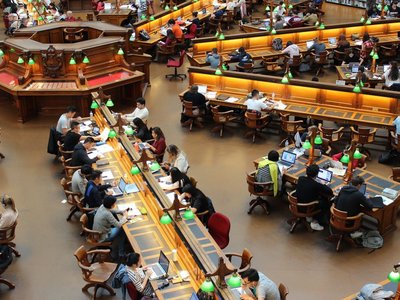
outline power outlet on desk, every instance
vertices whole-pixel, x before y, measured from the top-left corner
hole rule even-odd
[[[158,289],[161,290],[168,286],[170,285],[168,284],[170,284],[168,280],[164,280],[158,283]]]

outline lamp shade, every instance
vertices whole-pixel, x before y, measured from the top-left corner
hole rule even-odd
[[[134,175],[140,174],[141,171],[140,170],[137,166],[132,166],[131,170],[130,171],[131,174]]]
[[[114,104],[111,98],[109,98],[106,103],[106,106],[109,107],[113,107],[114,105]]]
[[[282,5],[283,8],[286,8],[286,4],[284,2]]]
[[[174,11],[178,10],[178,8],[176,4],[173,8],[173,10],[176,10]]]
[[[114,138],[118,135],[117,134],[114,129],[111,129],[108,135],[109,138]]]
[[[125,134],[128,135],[133,135],[134,131],[131,126],[128,126],[125,130]]]
[[[189,208],[187,208],[183,214],[183,218],[186,220],[190,220],[194,219],[194,215],[193,211]]]
[[[323,22],[322,21],[319,27],[319,29],[323,30],[324,28],[325,30],[325,26]]]
[[[226,64],[224,64],[223,63],[222,68],[224,71],[228,70],[228,68]]]
[[[340,160],[340,162],[344,163],[345,164],[349,163],[350,159],[349,155],[347,154],[346,154],[342,156]]]
[[[265,11],[270,11],[270,7],[268,6],[266,6]]]
[[[99,108],[99,107],[98,103],[94,100],[93,100],[90,107],[91,109],[95,109]]]
[[[375,53],[374,49],[372,49],[370,53],[371,58]]]
[[[220,68],[218,67],[215,72],[215,75],[222,75],[222,72]]]
[[[142,20],[146,19],[146,15],[144,14],[142,14],[141,17]]]
[[[28,63],[28,65],[34,65],[35,63],[36,62],[32,59],[34,58],[29,58]]]
[[[357,148],[353,155],[353,158],[356,159],[361,159],[362,158],[362,154],[360,152],[358,148]]]
[[[169,5],[167,4],[164,9],[167,11],[171,10],[170,9]]]
[[[306,140],[303,144],[303,146],[302,147],[307,150],[308,149],[312,148],[311,147],[311,142],[310,144],[309,140]]]
[[[371,23],[371,20],[369,19],[368,19],[365,24],[368,25],[372,24]]]
[[[291,72],[291,71],[288,72],[288,76],[291,80],[293,77],[293,76]]]
[[[160,170],[161,167],[158,162],[153,162],[150,166],[150,170],[152,171],[156,171]]]
[[[218,38],[218,39],[223,40],[225,39],[225,37],[223,33],[221,33]]]
[[[213,284],[209,278],[205,278],[207,279],[201,284],[200,289],[204,292],[208,293],[210,292],[214,292],[214,288],[215,289]]]
[[[3,56],[4,56],[4,52],[1,48],[0,50],[0,57]]]
[[[116,53],[119,55],[124,55],[124,52],[122,48],[119,48],[118,52]]]
[[[360,86],[360,87],[364,87],[364,85],[363,81],[361,81],[359,82]]]
[[[364,16],[363,18],[362,16],[360,19],[360,22],[364,22],[365,20]]]
[[[86,64],[90,63],[90,61],[87,56],[85,56],[82,61],[82,62]]]
[[[289,4],[288,8],[291,9],[293,9],[293,5],[291,4]]]
[[[320,24],[319,20],[318,22],[317,20],[315,23],[315,26],[319,26]]]
[[[361,89],[359,85],[358,84],[353,88],[353,92],[358,93],[362,92],[361,91]]]
[[[149,19],[150,19],[150,21],[156,20],[155,19],[155,18],[152,14]]]
[[[314,140],[314,144],[319,145],[323,144],[323,141],[320,135],[317,135]]]
[[[377,9],[380,10],[382,9],[382,5],[380,3],[376,5]]]
[[[395,270],[394,270],[388,274],[388,279],[392,282],[400,282],[400,274],[397,270],[396,268]]]
[[[239,276],[238,276],[236,272],[227,280],[227,284],[232,288],[237,288],[241,286],[241,280]]]
[[[387,5],[384,6],[384,11],[388,12],[387,11],[389,10],[389,6]]]
[[[24,63],[24,59],[21,57],[19,57],[17,61],[18,64],[23,64]]]
[[[170,214],[164,213],[162,217],[160,219],[160,223],[164,225],[168,225],[168,224],[172,223],[172,218],[168,215]]]
[[[69,63],[71,65],[76,65],[76,62],[73,56],[71,56]]]
[[[286,83],[284,84],[289,83],[289,80],[286,74],[285,74],[281,80],[281,83]]]
[[[276,34],[276,29],[274,27],[271,31],[271,34]]]
[[[379,57],[378,53],[375,53],[372,57],[374,58],[372,59],[376,59],[374,60],[379,59]]]

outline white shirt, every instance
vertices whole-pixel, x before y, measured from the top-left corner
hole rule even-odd
[[[6,208],[0,215],[0,229],[3,229],[12,226],[15,222],[18,216],[18,211],[14,212],[11,208]]]
[[[70,127],[71,118],[70,120],[66,115],[66,113],[65,113],[61,115],[58,121],[56,128],[57,132],[62,133],[63,133],[63,129],[69,129]]]
[[[263,101],[254,99],[249,99],[243,104],[247,105],[247,109],[249,110],[253,110],[260,111],[260,112],[268,107]]]
[[[173,167],[174,167],[178,168],[181,172],[186,174],[189,167],[189,165],[188,161],[184,152],[180,151],[177,156],[174,162],[173,163]]]
[[[130,114],[128,114],[126,115],[126,119],[130,122],[132,122],[135,118],[139,118],[143,120],[145,122],[147,121],[149,114],[149,112],[147,108],[145,107],[141,109],[137,108]]]
[[[400,133],[400,118],[399,116],[393,121],[393,125],[395,125],[396,129],[396,135],[399,135]]]
[[[385,85],[388,87],[389,87],[393,86],[391,85],[395,83],[400,83],[400,75],[398,79],[393,81],[394,80],[392,80],[388,77],[391,69],[390,67],[384,74],[385,81]]]
[[[288,53],[291,59],[292,58],[294,57],[292,56],[298,56],[300,54],[299,49],[299,47],[295,44],[293,44],[289,46],[282,50],[282,53]]]
[[[280,10],[278,6],[274,11],[274,15],[275,17],[278,16],[284,16],[285,12],[286,12],[285,8],[281,7]]]

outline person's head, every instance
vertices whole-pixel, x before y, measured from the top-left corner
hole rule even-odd
[[[238,50],[239,53],[245,53],[245,48],[244,47],[240,47]]]
[[[98,170],[94,170],[91,175],[91,180],[97,184],[98,184],[102,181],[101,180],[102,171]]]
[[[268,154],[268,160],[276,162],[279,160],[279,153],[275,150],[271,150]]]
[[[354,177],[353,177],[351,181],[351,185],[357,188],[358,189],[360,189],[363,184],[364,184],[365,180],[360,176],[356,176]]]
[[[160,140],[158,139],[163,138],[165,139],[164,135],[161,129],[159,128],[161,127],[153,127],[152,130],[152,137],[156,140]]]
[[[282,1],[281,2],[280,0],[279,5],[281,8],[284,3],[283,1]]]
[[[53,13],[53,15],[57,13],[57,9],[53,7],[50,9],[51,13],[52,15]]]
[[[186,184],[182,189],[182,192],[185,193],[188,198],[190,198],[196,194],[197,190],[197,189],[190,184]]]
[[[218,53],[218,49],[217,48],[213,48],[212,51],[213,54],[217,54]]]
[[[68,16],[66,17],[72,17],[73,15],[72,11],[67,11],[66,15]]]
[[[171,26],[175,25],[175,20],[173,19],[169,19],[167,23],[169,27],[173,27]]]
[[[16,13],[12,13],[8,15],[8,19],[10,22],[14,22],[14,21],[18,20],[18,15]]]
[[[358,69],[358,73],[359,72],[363,73],[365,71],[365,67],[360,65]]]
[[[198,86],[196,85],[192,85],[190,88],[190,92],[193,93],[197,93],[198,91]]]
[[[253,288],[257,286],[259,279],[259,275],[257,270],[252,268],[249,269],[241,274],[242,279],[242,283],[245,287],[249,288]]]
[[[117,200],[116,197],[109,195],[108,195],[104,197],[103,202],[103,206],[108,209],[112,209],[115,205]]]
[[[339,42],[346,41],[346,36],[344,34],[340,34],[338,40]]]
[[[179,181],[184,178],[183,174],[182,173],[178,168],[174,167],[173,166],[170,170],[170,174],[172,183],[174,183],[178,181]]]
[[[27,26],[29,21],[29,19],[24,17],[24,18],[21,19],[21,23],[25,26]]]
[[[73,118],[75,115],[77,111],[76,107],[74,106],[69,106],[68,108],[67,106],[66,113],[67,117],[69,118]]]
[[[259,99],[259,91],[255,89],[253,91],[252,89],[251,95],[253,99]]]
[[[193,18],[197,18],[198,14],[197,10],[196,12],[195,10],[193,13],[192,11],[192,16]]]
[[[369,40],[370,40],[370,36],[366,31],[363,36],[363,37],[362,41],[365,42]]]
[[[90,176],[93,172],[93,168],[89,165],[86,165],[82,166],[81,170],[81,174],[85,176],[85,177]]]
[[[286,48],[287,47],[294,44],[293,43],[292,41],[288,41],[286,44]]]
[[[136,267],[140,266],[140,259],[141,257],[139,253],[129,253],[126,258],[126,265],[130,267],[134,266]]]
[[[319,166],[317,164],[313,164],[309,166],[306,169],[306,175],[311,178],[316,178],[319,172]]]
[[[318,82],[319,82],[319,78],[315,76],[313,77],[312,77],[311,81]]]
[[[282,20],[282,18],[279,14],[277,17],[276,15],[276,21],[278,22]]]
[[[141,98],[136,99],[136,104],[137,108],[141,109],[145,108],[145,99],[143,97],[139,97]]]
[[[168,29],[167,32],[167,38],[171,39],[175,39],[175,36],[172,30],[170,29]]]
[[[389,79],[393,80],[394,81],[398,79],[399,77],[399,70],[397,61],[392,61],[390,64],[391,68],[390,66],[389,76],[388,74]]]
[[[15,203],[13,199],[8,195],[4,194],[1,201],[2,205],[5,209],[11,209],[15,212],[16,212]]]
[[[133,124],[135,128],[140,128],[138,129],[142,128],[147,127],[145,123],[144,124],[143,120],[137,117],[138,118],[133,119]]]
[[[179,152],[179,148],[176,145],[172,144],[170,145],[168,145],[166,149],[167,153],[172,157],[176,157],[177,156]]]
[[[84,141],[83,146],[84,146],[86,150],[93,148],[95,144],[95,140],[91,137],[87,137]]]
[[[80,123],[75,121],[72,121],[71,124],[71,131],[76,132],[74,133],[79,133],[80,131]]]
[[[316,37],[313,39],[314,43],[318,44],[319,43],[319,39],[320,38]]]

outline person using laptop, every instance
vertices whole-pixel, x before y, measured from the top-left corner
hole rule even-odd
[[[151,268],[147,269],[146,270],[145,274],[140,267],[142,265],[142,261],[141,257],[139,253],[129,253],[126,258],[127,272],[128,276],[130,280],[134,285],[137,291],[143,295],[149,297],[153,297],[154,291],[150,283],[150,277],[153,272]]]
[[[89,165],[85,165],[79,170],[75,171],[72,177],[71,184],[71,189],[73,193],[79,193],[84,196],[86,188],[88,182],[87,177],[88,177],[92,174],[93,170],[93,168]]]
[[[196,214],[200,214],[204,212],[209,211],[208,215],[202,218],[202,222],[207,225],[208,218],[211,214],[215,212],[213,205],[210,199],[204,195],[204,193],[190,184],[186,184],[182,189],[182,194],[178,196],[179,200],[187,199],[190,204],[192,212]]]
[[[297,56],[300,55],[300,51],[298,46],[291,41],[288,41],[286,45],[286,48],[282,50],[283,55],[284,54],[288,54],[290,58],[288,62],[290,65],[293,61],[293,56]]]
[[[74,148],[74,152],[73,152],[70,164],[72,166],[76,166],[91,165],[101,158],[98,156],[91,159],[88,155],[88,151],[95,146],[95,140],[91,137],[87,137],[84,141],[83,143],[78,143]]]
[[[73,151],[75,146],[81,141],[84,140],[90,136],[85,136],[80,134],[80,123],[72,120],[70,129],[67,133],[64,138],[64,142],[63,149],[66,151]],[[101,136],[97,136],[92,138],[96,141],[101,141]]]
[[[314,201],[318,201],[321,212],[320,214],[316,215],[316,219],[307,219],[312,229],[317,231],[321,231],[325,228],[320,223],[327,223],[327,218],[329,214],[330,204],[329,200],[333,197],[333,193],[332,189],[328,186],[324,184],[320,183],[316,180],[319,172],[319,166],[316,164],[312,164],[306,168],[306,176],[301,176],[299,177],[296,189],[296,196],[299,203],[309,203]]]
[[[84,199],[83,201],[85,206],[90,208],[94,208],[99,207],[102,203],[106,195],[109,195],[113,193],[108,191],[107,190],[112,187],[112,185],[108,184],[101,184],[102,182],[102,177],[101,179],[102,172],[98,170],[94,170],[86,186],[86,189],[84,195]]]
[[[142,97],[138,97],[140,98],[136,99],[136,107],[132,113],[123,115],[123,119],[129,122],[132,122],[135,118],[139,118],[142,119],[143,122],[147,122],[149,116],[149,112],[146,106],[146,102],[144,98]]]
[[[167,161],[162,163],[162,166],[165,171],[169,172],[170,168],[175,167],[179,169],[182,173],[186,174],[189,167],[189,164],[185,153],[181,150],[175,145],[172,144],[167,146],[166,151],[168,153],[168,157]]]
[[[152,139],[152,137],[150,132],[147,126],[143,121],[143,120],[137,117],[133,121],[133,126],[136,133],[134,134],[135,138],[139,139],[144,142],[145,141]]]
[[[320,42],[318,37],[316,37],[313,39],[314,43],[308,50],[308,52],[314,50],[317,57],[319,57],[320,53],[326,51],[326,47],[325,43],[321,42]]]
[[[281,300],[279,290],[276,284],[264,274],[255,269],[251,268],[241,274],[242,282],[242,289],[249,289],[253,295],[242,294],[239,299],[246,300],[255,300],[253,299],[262,300]]]
[[[186,101],[191,102],[193,106],[198,107],[194,109],[193,110],[193,114],[196,115],[203,114],[206,112],[207,108],[207,101],[204,95],[198,92],[198,86],[196,85],[192,85],[189,90],[190,91],[185,92],[183,96],[183,100]]]
[[[280,171],[277,163],[279,159],[279,154],[276,150],[272,150],[268,153],[268,157],[259,162],[256,174],[256,182],[273,182],[273,186],[270,187],[274,192],[274,196],[278,196],[277,195],[282,185],[282,175]]]

